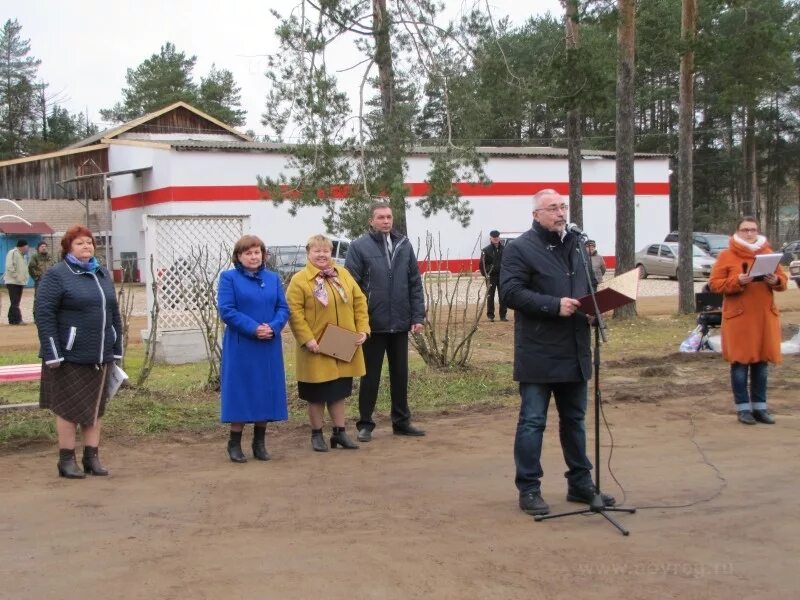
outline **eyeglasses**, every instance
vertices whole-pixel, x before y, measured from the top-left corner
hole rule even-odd
[[[758,228],[740,228],[739,231],[743,233],[756,233],[758,232]]]
[[[566,212],[569,210],[568,204],[562,204],[558,205],[552,205],[545,207],[540,208],[535,210],[539,210],[551,213],[555,213],[559,211]]]

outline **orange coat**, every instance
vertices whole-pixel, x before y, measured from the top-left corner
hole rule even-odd
[[[776,271],[780,282],[774,287],[763,281],[754,281],[743,286],[738,281],[739,274],[748,271],[753,264],[755,255],[773,253],[768,243],[756,252],[739,244],[732,237],[728,249],[721,252],[710,273],[709,286],[713,292],[724,294],[721,332],[723,356],[727,362],[747,364],[767,361],[776,364],[781,363],[781,329],[778,309],[774,301],[774,292],[787,290],[787,276],[780,265]]]

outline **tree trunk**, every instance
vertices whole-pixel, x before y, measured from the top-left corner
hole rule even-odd
[[[617,33],[618,51],[616,98],[617,102],[616,113],[617,128],[616,141],[616,185],[617,195],[616,218],[616,273],[623,273],[633,268],[635,257],[635,207],[634,184],[634,97],[635,49],[635,0],[617,0],[618,14],[618,28]],[[614,317],[629,318],[636,316],[636,305],[632,303],[615,310]]]
[[[582,230],[583,224],[582,169],[581,142],[581,121],[580,110],[577,105],[578,100],[575,96],[572,101],[573,107],[568,111],[566,125],[568,149],[569,193],[570,217]],[[568,66],[574,65],[578,58],[579,39],[578,16],[578,0],[565,0],[565,28]]]
[[[405,195],[394,193],[403,183],[403,166],[402,151],[394,102],[395,98],[395,77],[391,46],[391,19],[387,9],[386,0],[372,0],[373,12],[373,33],[375,44],[375,63],[378,69],[378,81],[383,119],[385,151],[387,155],[383,166],[386,183],[389,189],[378,191],[388,194],[394,217],[394,228],[402,234],[407,235]]]
[[[679,312],[685,314],[694,312],[693,249],[693,149],[694,89],[694,53],[693,46],[695,37],[697,0],[682,0],[682,18],[681,33],[683,52],[681,57],[680,70],[679,153],[679,209],[678,213],[679,233]]]
[[[746,150],[745,157],[745,185],[747,197],[750,203],[749,208],[745,206],[744,213],[754,215],[763,226],[763,215],[760,204],[758,185],[758,179],[756,167],[756,143],[754,107],[747,107],[746,112],[745,137],[745,146]]]

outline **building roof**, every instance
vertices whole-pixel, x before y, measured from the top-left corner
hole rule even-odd
[[[40,221],[34,221],[29,224],[21,222],[0,222],[0,233],[7,235],[24,235],[28,234],[35,235],[50,235],[56,232],[46,222]]]

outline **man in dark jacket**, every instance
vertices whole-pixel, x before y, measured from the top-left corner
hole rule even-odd
[[[359,442],[367,442],[371,440],[375,424],[372,417],[377,398],[384,355],[388,357],[391,393],[391,416],[393,431],[396,435],[423,436],[424,431],[412,425],[407,396],[408,380],[408,332],[416,333],[422,331],[425,311],[422,283],[415,255],[410,242],[406,237],[392,230],[393,218],[391,207],[383,202],[375,202],[370,206],[369,232],[352,242],[347,253],[345,265],[367,296],[371,334],[363,345],[366,374],[360,381],[359,401],[360,419],[357,425]]]
[[[590,325],[588,317],[579,311],[579,298],[589,294],[589,283],[580,258],[580,240],[575,234],[566,232],[567,205],[557,192],[547,189],[536,193],[533,202],[533,226],[505,249],[500,280],[501,296],[515,312],[514,380],[519,382],[521,402],[514,447],[519,506],[528,515],[546,514],[550,511],[540,492],[542,443],[550,397],[554,395],[559,417],[560,442],[568,469],[565,475],[568,481],[567,501],[590,503],[595,493],[591,475],[592,465],[586,454],[585,416],[587,400],[587,382],[591,375],[590,340]],[[615,504],[612,496],[602,495],[607,507]]]
[[[495,313],[495,293],[498,292],[499,306],[499,314],[501,321],[507,321],[507,307],[498,291],[502,256],[504,246],[499,236],[499,231],[493,229],[489,234],[491,243],[482,249],[480,265],[480,272],[486,278],[487,286],[487,317],[490,321],[494,321]]]

